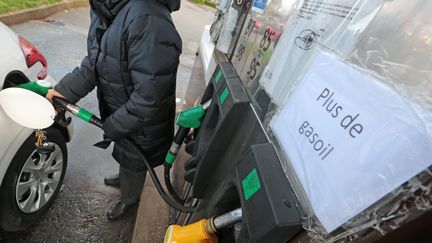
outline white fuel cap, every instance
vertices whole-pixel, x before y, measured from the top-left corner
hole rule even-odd
[[[56,112],[52,104],[48,100],[41,96],[31,91],[25,89],[17,88],[9,88],[4,90],[0,91],[0,105],[4,112],[14,121],[22,126],[33,129],[43,129],[48,127],[53,124]]]

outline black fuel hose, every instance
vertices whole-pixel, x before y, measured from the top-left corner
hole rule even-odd
[[[184,204],[185,200],[180,197],[175,190],[172,184],[170,176],[170,172],[172,167],[165,164],[164,167],[164,178],[165,184],[167,188],[168,192],[172,198],[176,200],[178,203],[183,204]]]
[[[164,166],[164,179],[168,192],[178,203],[183,204],[184,204],[185,200],[180,197],[175,190],[172,184],[171,180],[170,173],[172,166],[172,164],[169,164],[165,163]],[[189,134],[190,128],[180,127],[179,128],[173,140],[173,146],[177,147],[176,148],[175,151],[171,151],[176,157],[178,153],[178,151],[183,143],[184,140],[187,136]]]
[[[187,213],[192,213],[195,211],[196,207],[188,207],[183,205],[183,204],[178,202],[171,197],[167,195],[160,182],[153,168],[149,163],[147,159],[144,155],[139,146],[134,143],[131,139],[126,138],[125,141],[127,141],[136,151],[141,160],[142,160],[147,168],[152,179],[155,185],[158,192],[164,201],[172,207],[177,210],[180,211]]]
[[[181,200],[179,196],[175,192],[172,186],[171,181],[169,177],[170,173],[168,167],[168,181],[165,174],[165,182],[168,182],[166,186],[170,193],[172,197],[168,196],[163,188],[153,168],[148,161],[140,147],[134,143],[130,138],[123,139],[130,144],[136,151],[138,155],[145,165],[158,192],[164,201],[169,205],[175,209],[187,213],[193,213],[197,207],[190,207],[184,206],[184,200]],[[91,113],[80,107],[71,103],[63,98],[55,97],[53,99],[53,104],[64,108],[71,113],[80,118],[100,128],[102,128],[103,123],[102,120]],[[167,168],[164,169],[167,170]]]

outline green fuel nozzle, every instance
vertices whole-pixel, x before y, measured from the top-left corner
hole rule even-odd
[[[97,126],[98,127],[102,128],[103,124],[102,120],[90,112],[85,109],[73,104],[65,99],[58,97],[54,97],[53,100],[54,105],[56,105],[62,107],[77,117],[87,122]]]
[[[166,155],[164,167],[164,178],[166,187],[169,193],[176,202],[183,205],[185,200],[180,197],[177,193],[172,184],[170,176],[170,171],[178,154],[182,144],[185,139],[188,135],[190,130],[193,128],[199,128],[203,122],[201,121],[210,105],[212,100],[211,99],[204,104],[193,107],[188,109],[181,112],[180,113],[176,122],[178,126],[178,130],[176,134],[169,150]]]
[[[181,112],[180,113],[176,122],[179,128],[175,136],[169,151],[168,152],[165,159],[165,165],[171,167],[175,160],[177,156],[180,149],[181,145],[191,129],[194,128],[199,128],[201,125],[201,121],[211,103],[212,100],[208,100],[205,104],[196,106],[188,109]]]
[[[87,122],[95,125],[102,128],[103,122],[96,116],[85,109],[73,104],[65,99],[58,97],[54,97],[53,102],[55,106],[60,106],[79,118]],[[39,81],[25,83],[18,86],[18,87],[32,91],[40,95],[45,97],[48,91],[52,89],[52,85],[48,81],[42,80],[37,80]]]

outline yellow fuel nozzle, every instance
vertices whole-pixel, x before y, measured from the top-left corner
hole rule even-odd
[[[242,208],[239,208],[214,218],[204,219],[195,223],[188,225],[184,226],[174,225],[169,226],[165,235],[164,243],[217,243],[218,239],[216,235],[217,231],[228,227],[242,220]]]
[[[219,239],[215,236],[215,232],[211,225],[211,220],[204,219],[194,223],[186,226],[174,225],[169,226],[166,232],[165,236],[164,243],[217,243]]]

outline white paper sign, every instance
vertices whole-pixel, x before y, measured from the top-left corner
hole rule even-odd
[[[384,196],[432,164],[432,146],[431,139],[425,128],[425,124],[431,124],[432,121],[420,120],[412,104],[384,84],[360,72],[332,56],[320,53],[312,65],[299,86],[279,115],[272,121],[272,129],[287,155],[310,201],[315,214],[329,233],[370,206]]]

